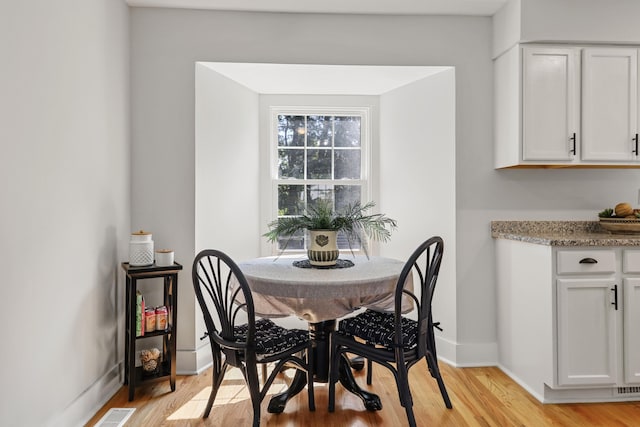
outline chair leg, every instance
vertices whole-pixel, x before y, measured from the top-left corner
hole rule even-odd
[[[414,414],[412,409],[412,405],[407,405],[405,408],[407,415],[408,422],[410,427],[416,427],[416,422]]]
[[[432,376],[437,380],[438,386],[446,406],[448,409],[452,409],[452,405],[438,366],[437,360],[434,357],[432,353],[428,352],[426,356],[429,370]]]
[[[371,359],[367,359],[367,370],[366,381],[367,385],[371,385],[372,383],[372,373],[373,365]]]
[[[259,381],[257,373],[257,369],[256,362],[252,363],[248,361],[245,366],[245,376],[250,395],[252,405],[253,409],[253,427],[259,427],[260,423],[260,415],[261,397]]]
[[[408,379],[408,373],[406,367],[407,366],[399,365],[397,367],[397,376],[396,378],[400,401],[402,406],[406,408],[412,406],[412,398],[409,386]]]
[[[410,427],[416,427],[416,423],[412,407],[413,405],[411,393],[408,380],[408,370],[406,365],[400,364],[397,367],[397,377],[396,377],[399,396],[401,404],[405,409],[407,416],[408,422]]]
[[[213,374],[212,377],[212,389],[202,418],[208,418],[214,402],[218,391],[223,380],[226,372],[227,366],[226,362],[220,367],[215,365],[217,365],[214,360]]]

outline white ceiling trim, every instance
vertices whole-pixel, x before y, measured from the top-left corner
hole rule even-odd
[[[303,13],[371,14],[408,15],[468,15],[491,16],[505,4],[508,0],[324,0],[320,2],[315,2],[307,0],[187,0],[126,0],[128,5],[134,7],[155,7],[238,11]]]
[[[400,87],[452,68],[445,66],[367,66],[333,65],[282,64],[244,63],[199,62],[205,66],[230,79],[260,94],[328,95],[381,95]]]

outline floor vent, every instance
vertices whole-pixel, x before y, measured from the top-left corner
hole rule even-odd
[[[640,393],[640,386],[633,386],[629,387],[618,387],[617,389],[617,393],[615,393],[619,395],[624,394],[636,394]]]
[[[95,427],[120,427],[124,426],[125,422],[131,417],[136,408],[111,408],[100,420]]]

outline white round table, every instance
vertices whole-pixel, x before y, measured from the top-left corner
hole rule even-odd
[[[302,268],[294,266],[294,261],[304,260],[304,256],[259,257],[238,264],[246,278],[252,291],[256,314],[263,317],[275,317],[293,315],[312,323],[336,319],[363,307],[381,310],[393,310],[395,288],[397,280],[404,265],[402,261],[383,257],[345,256],[343,260],[353,262],[354,266],[343,268]],[[412,304],[408,298],[404,303],[404,311],[410,311]],[[408,289],[413,289],[413,282],[405,284]]]

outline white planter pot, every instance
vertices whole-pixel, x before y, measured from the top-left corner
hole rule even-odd
[[[330,266],[335,265],[339,255],[339,251],[337,245],[337,232],[334,230],[309,230],[310,239],[307,254],[311,265],[318,266]]]

